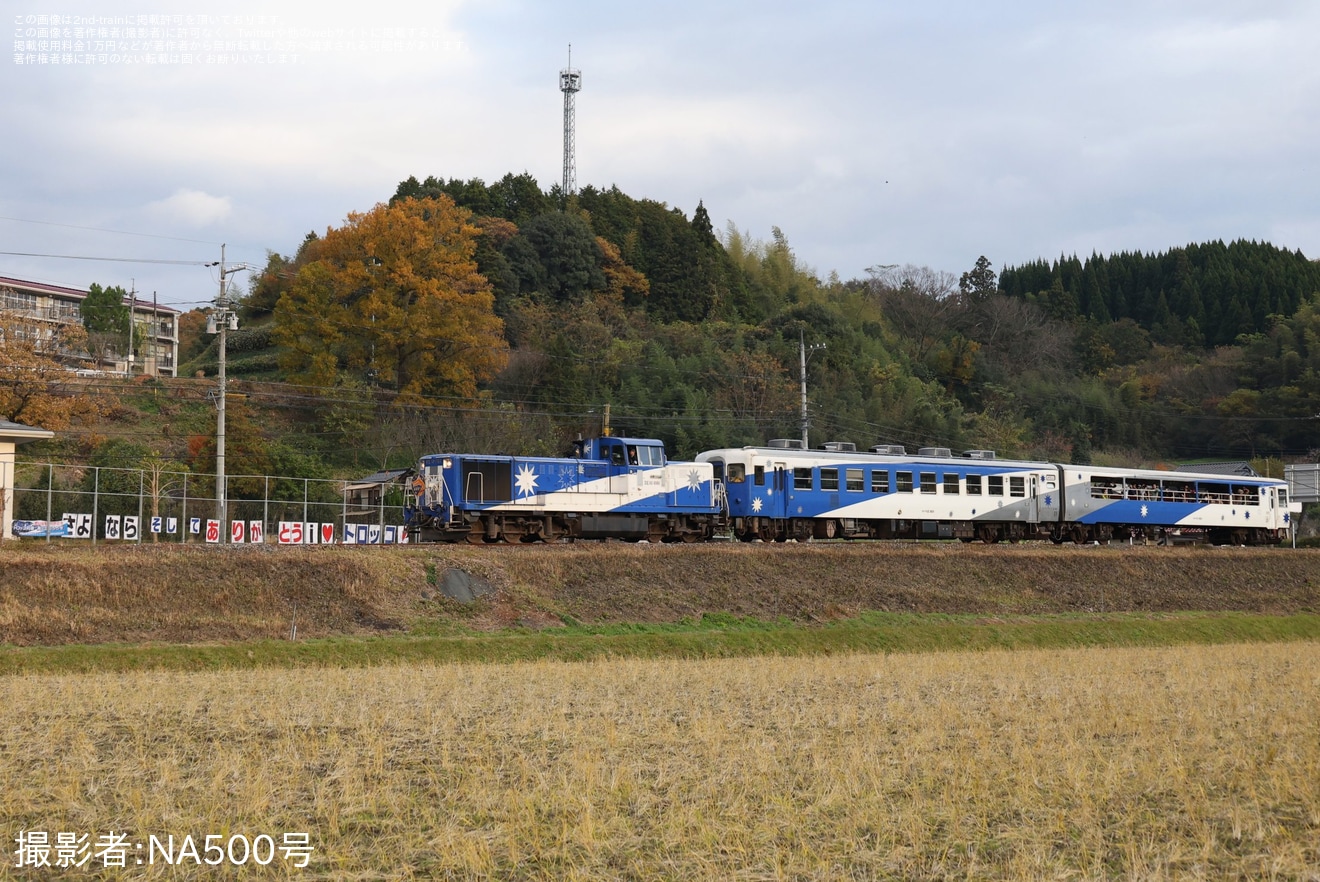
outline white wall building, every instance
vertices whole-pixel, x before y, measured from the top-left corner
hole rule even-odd
[[[116,350],[116,361],[106,366],[114,372],[170,377],[177,376],[179,345],[178,322],[180,311],[148,300],[135,299],[131,305],[134,325],[140,330],[142,340],[135,358],[127,358],[128,340]],[[58,325],[78,325],[82,323],[81,306],[87,295],[87,291],[0,276],[0,327],[11,315]],[[62,357],[81,362],[78,367],[91,367],[92,357],[87,354],[62,353]]]

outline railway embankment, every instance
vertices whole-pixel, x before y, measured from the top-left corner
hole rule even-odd
[[[23,646],[117,643],[209,643],[301,637],[487,631],[505,628],[545,629],[570,624],[670,623],[715,614],[811,624],[834,621],[873,611],[987,616],[1111,613],[1245,612],[1283,615],[1320,612],[1320,550],[1176,547],[833,543],[793,545],[637,545],[611,542],[537,547],[430,546],[358,548],[124,546],[93,548],[8,542],[0,546],[0,644]]]

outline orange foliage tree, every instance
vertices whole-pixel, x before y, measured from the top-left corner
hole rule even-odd
[[[493,310],[494,298],[489,283],[478,271],[473,255],[478,231],[467,212],[443,195],[433,199],[408,198],[349,215],[344,225],[307,244],[306,258],[291,287],[275,305],[276,339],[284,348],[282,363],[293,381],[328,388],[347,378],[362,378],[398,392],[403,401],[440,396],[475,397],[479,383],[493,376],[508,359],[502,323]]]
[[[57,357],[60,352],[81,350],[87,335],[81,326],[55,325],[13,312],[0,312],[0,418],[56,431],[63,430],[76,420],[98,416],[109,406],[109,399],[102,394],[86,395],[83,386]]]

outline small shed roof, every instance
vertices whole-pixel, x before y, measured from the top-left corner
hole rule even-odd
[[[45,440],[51,438],[55,435],[52,431],[36,427],[29,426],[4,419],[0,419],[0,440],[20,443],[35,440]]]
[[[345,485],[345,491],[387,484],[394,482],[411,471],[411,469],[381,470]]]
[[[1177,471],[1217,475],[1247,477],[1260,477],[1259,473],[1246,461],[1226,461],[1228,462],[1190,463],[1177,466]]]

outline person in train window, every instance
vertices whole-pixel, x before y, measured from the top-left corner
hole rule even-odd
[[[629,445],[627,449],[628,455],[628,464],[635,466],[639,464],[637,447],[634,445]]]

